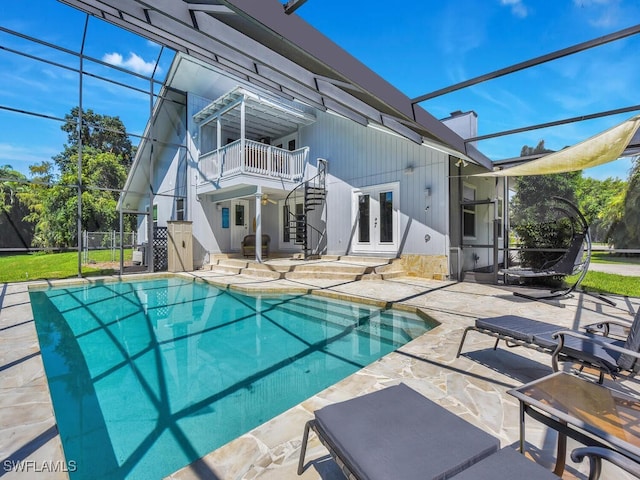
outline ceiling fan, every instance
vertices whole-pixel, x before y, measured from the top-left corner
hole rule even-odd
[[[273,200],[268,198],[268,194],[264,194],[263,193],[261,202],[264,207],[265,205],[266,207],[267,203],[277,204],[277,202]]]

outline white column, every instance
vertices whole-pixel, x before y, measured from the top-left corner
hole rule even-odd
[[[245,172],[246,158],[246,147],[245,149],[246,141],[245,143],[246,131],[245,125],[246,121],[246,116],[245,101],[243,96],[240,106],[240,134],[241,136],[240,141],[241,155],[240,153],[241,165],[241,172]]]
[[[261,186],[258,186],[255,195],[256,228],[255,235],[255,259],[257,263],[262,263],[262,232],[261,219],[262,197],[263,195],[261,190]]]

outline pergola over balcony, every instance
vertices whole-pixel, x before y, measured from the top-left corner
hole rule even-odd
[[[290,102],[280,101],[253,93],[241,87],[236,88],[212,102],[193,116],[194,120],[199,125],[198,140],[200,153],[199,158],[199,168],[203,181],[215,181],[241,174],[249,174],[280,178],[296,182],[302,178],[308,157],[308,148],[288,148],[284,145],[272,146],[271,141],[297,132],[300,126],[309,125],[317,119],[309,110]]]

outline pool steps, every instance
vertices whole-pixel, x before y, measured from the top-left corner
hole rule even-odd
[[[416,336],[412,329],[423,327],[423,320],[407,320],[406,325],[399,327],[391,326],[385,319],[386,314],[378,315],[376,307],[366,307],[351,303],[332,302],[328,303],[320,299],[309,296],[291,298],[284,301],[274,300],[274,311],[280,311],[291,314],[298,314],[302,311],[307,320],[317,322],[322,325],[332,325],[340,332],[346,327],[354,326],[354,318],[360,318],[363,324],[356,327],[357,333],[365,338],[374,338],[381,341],[393,343],[398,341],[398,336],[403,336],[403,342],[409,341]]]

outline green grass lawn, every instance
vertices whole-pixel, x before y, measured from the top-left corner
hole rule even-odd
[[[64,253],[40,253],[0,256],[0,283],[18,282],[31,280],[58,279],[78,277],[78,252],[66,252]],[[114,274],[120,267],[114,266],[113,268],[90,264],[86,265],[82,264],[82,272],[85,276]],[[107,250],[93,251],[90,254],[91,259],[99,264],[111,262],[111,251]],[[131,250],[125,250],[125,259],[131,258]]]
[[[640,277],[626,276],[614,274],[592,271],[588,271],[579,288],[585,289],[586,291],[604,293],[634,297],[640,297]],[[567,282],[574,282],[578,276],[567,277]]]

